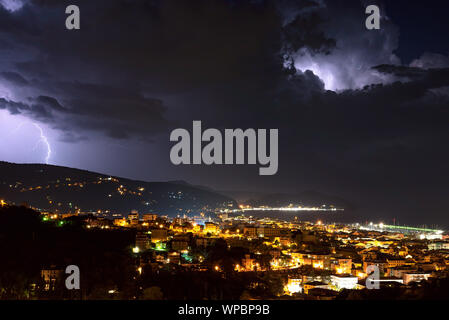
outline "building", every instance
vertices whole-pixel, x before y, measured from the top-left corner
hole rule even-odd
[[[201,247],[206,247],[208,246],[210,242],[209,239],[205,238],[198,238],[195,240],[196,246]]]
[[[310,291],[314,289],[322,289],[331,290],[331,286],[330,285],[323,282],[318,281],[314,281],[312,282],[308,282],[303,284],[303,290],[304,294],[309,294],[309,290]]]
[[[134,227],[138,225],[139,223],[139,215],[137,211],[135,210],[134,210],[129,214],[128,215],[129,225]]]
[[[157,220],[158,216],[157,214],[147,213],[142,215],[142,218],[144,222],[151,222]]]
[[[284,288],[285,293],[289,295],[293,295],[293,294],[302,292],[301,279],[295,278],[290,278],[289,276],[288,281]]]
[[[109,228],[110,220],[102,218],[93,218],[87,220],[87,225],[93,228]]]
[[[45,284],[44,290],[48,291],[56,289],[55,288],[57,283],[61,280],[64,270],[53,265],[51,267],[47,268],[41,270],[41,277],[43,280]]]
[[[398,267],[396,268],[392,268],[388,269],[387,276],[399,278],[403,278],[404,274],[409,273],[414,273],[418,270],[414,267]]]
[[[355,289],[357,286],[358,282],[358,278],[351,275],[331,275],[331,282],[338,290],[347,289]]]
[[[248,253],[247,255],[246,253],[245,258],[242,259],[242,267],[244,271],[253,271],[255,266],[255,259],[251,258],[251,257]]]
[[[189,248],[188,242],[183,240],[174,240],[171,242],[171,246],[172,250],[178,251],[182,251],[190,249]]]
[[[156,228],[151,230],[151,240],[154,244],[156,242],[167,241],[168,236],[168,232],[167,229],[160,228]]]
[[[210,222],[206,222],[205,225],[204,232],[209,233],[218,233],[219,231],[219,226],[217,224]]]
[[[427,281],[430,276],[431,276],[430,273],[423,273],[417,272],[415,273],[404,273],[403,276],[403,283],[406,285],[410,284],[408,283],[416,282]]]
[[[173,218],[172,222],[174,223],[172,224],[179,225],[183,225],[188,222],[189,222],[189,219],[188,219],[184,217],[175,217],[177,218]]]
[[[126,227],[128,224],[127,220],[124,218],[117,218],[113,220],[113,224],[116,226],[122,227]]]
[[[147,233],[139,232],[136,234],[135,245],[135,246],[139,248],[140,251],[145,251],[149,249],[150,247],[150,240]]]
[[[258,236],[262,237],[271,238],[271,239],[276,238],[290,238],[290,232],[288,229],[280,228],[276,228],[265,226],[266,227],[257,228],[257,232]]]
[[[258,228],[252,226],[250,227],[244,227],[243,232],[244,235],[251,238],[254,238],[258,236],[257,231]]]
[[[130,221],[133,220],[139,220],[139,214],[137,210],[132,210],[130,214],[128,214],[128,218]]]
[[[352,272],[352,259],[342,258],[337,258],[332,261],[331,262],[331,270],[337,274],[351,274]]]
[[[300,263],[304,264],[305,265],[311,265],[314,269],[329,270],[331,269],[331,256],[326,254],[303,254],[301,259],[300,257],[299,259]]]
[[[429,244],[428,245],[428,250],[449,250],[449,242],[434,242]]]
[[[381,276],[385,275],[388,266],[387,262],[383,261],[373,261],[365,260],[363,263],[363,269],[364,273],[367,273],[367,270],[370,265],[373,265],[378,267],[379,268],[379,272]]]
[[[387,268],[394,268],[404,266],[408,264],[406,260],[404,259],[399,258],[395,258],[393,259],[387,259]]]
[[[170,252],[168,255],[167,262],[170,263],[175,264],[179,264],[180,262],[180,256],[179,252]]]

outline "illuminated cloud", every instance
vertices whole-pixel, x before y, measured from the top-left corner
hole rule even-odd
[[[382,29],[378,31],[368,31],[360,21],[364,16],[359,14],[363,11],[363,6],[359,4],[360,8],[348,7],[340,8],[342,2],[330,1],[321,1],[315,6],[309,7],[308,10],[296,10],[298,15],[295,20],[290,17],[290,22],[296,29],[300,29],[301,42],[292,53],[290,43],[284,44],[284,50],[289,50],[287,57],[292,60],[291,64],[300,72],[310,70],[322,80],[326,90],[338,91],[349,89],[358,89],[370,84],[387,84],[393,82],[394,78],[378,72],[372,68],[382,64],[401,64],[400,59],[393,53],[398,47],[399,32],[392,22],[385,16],[382,21]],[[310,33],[310,37],[304,36],[303,26],[313,27],[314,31]]]
[[[32,122],[28,118],[21,115],[13,115],[4,110],[0,110],[0,156],[1,160],[6,161],[24,163],[50,163],[52,154],[51,140],[46,133],[50,130],[43,125],[36,122]]]
[[[22,0],[0,0],[0,5],[4,7],[5,9],[9,11],[14,12],[21,9],[23,7],[24,3],[24,1]]]
[[[443,54],[428,53],[424,53],[419,59],[416,59],[411,62],[410,66],[413,67],[426,69],[439,68],[448,68],[449,66],[449,56],[441,55]]]
[[[339,91],[349,89],[357,89],[362,88],[368,85],[381,83],[386,84],[393,82],[394,78],[378,72],[372,67],[385,63],[391,63],[391,60],[374,59],[370,61],[363,57],[363,52],[350,51],[348,47],[347,50],[341,49],[337,49],[328,55],[324,54],[312,54],[307,50],[302,50],[297,53],[294,58],[294,65],[296,69],[303,72],[309,70],[311,71],[323,81],[326,90]]]

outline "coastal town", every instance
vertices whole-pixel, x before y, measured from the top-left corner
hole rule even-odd
[[[133,231],[134,241],[129,248],[129,255],[134,257],[136,277],[144,277],[146,273],[157,274],[165,270],[173,273],[192,274],[212,274],[226,280],[232,274],[258,275],[257,279],[269,275],[277,280],[270,297],[258,295],[257,286],[264,286],[263,281],[252,281],[242,294],[253,299],[268,298],[333,300],[344,292],[356,292],[370,289],[395,288],[410,289],[428,282],[447,278],[449,270],[449,235],[442,230],[383,225],[382,223],[352,224],[325,223],[319,220],[312,222],[302,221],[296,216],[291,221],[257,216],[245,206],[246,210],[222,210],[210,215],[201,214],[193,217],[181,216],[172,218],[154,213],[141,213],[134,211],[125,216],[111,219],[89,215],[82,217],[85,229],[92,230],[112,230]],[[54,266],[41,271],[49,289],[63,271]],[[62,224],[70,222],[72,215],[41,214],[43,220]],[[224,253],[216,255],[214,251],[218,246]],[[118,292],[112,287],[109,292],[114,295]]]

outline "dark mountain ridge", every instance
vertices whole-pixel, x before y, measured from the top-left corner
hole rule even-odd
[[[349,202],[339,197],[309,190],[307,191],[296,193],[267,193],[259,192],[237,191],[223,191],[219,193],[230,196],[240,204],[246,204],[255,207],[265,206],[276,207],[285,207],[291,205],[312,207],[331,206],[342,209],[348,209],[353,208],[353,205]]]
[[[140,213],[154,213],[172,216],[180,214],[197,214],[201,212],[206,212],[225,207],[236,207],[236,202],[230,197],[221,195],[206,188],[200,188],[184,182],[180,183],[172,182],[146,182],[111,176],[83,170],[51,165],[35,164],[16,164],[4,162],[0,162],[0,197],[10,202],[17,204],[25,203],[34,208],[44,211],[64,213],[75,212],[100,212],[108,215],[117,214],[128,214],[132,210],[136,210]]]

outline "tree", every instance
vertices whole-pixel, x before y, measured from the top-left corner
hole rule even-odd
[[[152,286],[154,287],[151,287],[144,289],[141,300],[162,300],[163,298],[163,294],[161,288],[156,286]]]
[[[240,300],[251,300],[252,297],[251,297],[250,293],[246,290],[244,290],[241,295],[240,298]]]

